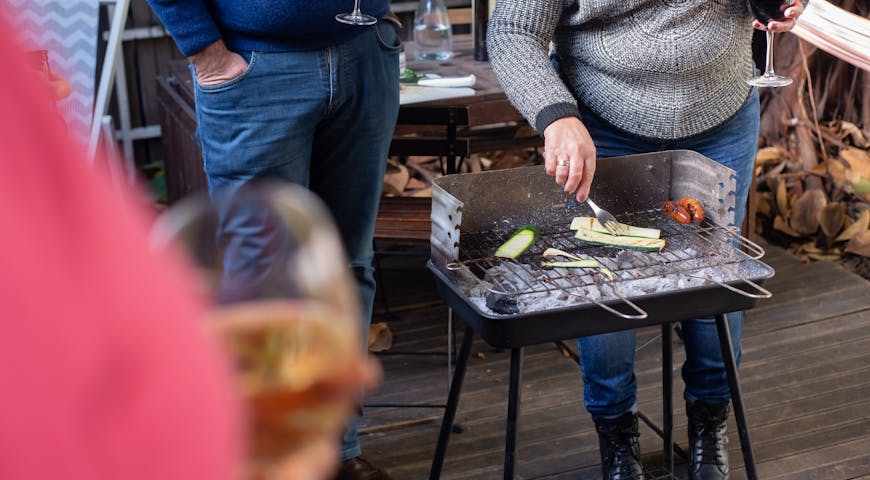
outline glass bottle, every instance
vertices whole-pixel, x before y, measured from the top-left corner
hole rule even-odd
[[[444,0],[420,0],[414,19],[414,38],[416,49],[416,58],[424,60],[445,60],[453,57],[452,34],[450,22]]]

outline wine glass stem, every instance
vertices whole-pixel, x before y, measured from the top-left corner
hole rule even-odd
[[[765,72],[764,76],[774,76],[775,74],[773,64],[773,50],[774,32],[767,30],[766,33],[767,42],[766,49],[766,61]]]
[[[354,5],[353,13],[351,13],[355,16],[359,16],[361,15],[360,2],[362,0],[355,0]]]

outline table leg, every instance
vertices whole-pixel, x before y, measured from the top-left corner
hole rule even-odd
[[[522,389],[521,379],[523,356],[523,348],[513,348],[511,351],[511,357],[509,391],[505,449],[504,470],[504,480],[512,480],[514,477],[514,472],[516,457],[516,453],[518,420]]]
[[[454,113],[451,109],[449,116],[447,127],[448,159],[447,157],[446,170],[444,173],[448,175],[458,173],[459,169],[459,165],[457,161],[456,149],[457,133],[457,125]]]
[[[669,473],[673,473],[673,442],[672,438],[673,426],[673,367],[672,344],[672,324],[668,323],[662,323],[661,328],[662,332],[661,336],[662,346],[662,384],[663,406],[663,433],[662,437],[664,446],[664,468]]]
[[[473,342],[474,332],[470,327],[466,326],[464,330],[464,334],[456,365],[448,398],[430,471],[429,480],[439,480],[446,450],[454,420],[459,398]]]
[[[736,361],[732,346],[732,340],[726,314],[719,314],[715,317],[719,341],[731,395],[733,408],[744,459],[744,465],[748,480],[754,480],[758,478],[755,465],[754,457],[751,447],[750,437],[746,422],[740,389]]]

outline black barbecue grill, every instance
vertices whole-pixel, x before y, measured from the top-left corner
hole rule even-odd
[[[734,225],[734,172],[692,151],[672,151],[599,160],[592,197],[624,223],[660,229],[667,244],[663,251],[651,253],[590,245],[574,238],[574,232],[568,229],[573,216],[590,216],[590,211],[559,190],[541,166],[443,177],[433,184],[432,255],[429,265],[441,296],[467,325],[429,478],[438,479],[475,331],[493,347],[512,348],[504,479],[513,478],[523,346],[658,324],[662,325],[665,424],[661,430],[665,445],[665,468],[672,468],[671,415],[671,322],[711,315],[716,317],[748,478],[755,478],[755,469],[741,401],[735,363],[725,313],[752,308],[758,299],[772,296],[761,284],[775,272],[760,260],[763,249],[740,235]],[[664,216],[657,208],[664,199],[694,197],[704,205],[707,219],[700,224],[682,225]],[[612,279],[595,269],[541,269],[541,252],[551,246],[598,262],[613,273]],[[514,261],[493,257],[494,250],[521,225],[534,224],[541,233],[535,245]]]

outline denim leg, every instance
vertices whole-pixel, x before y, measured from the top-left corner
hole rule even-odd
[[[636,412],[636,378],[634,372],[634,365],[636,338],[634,329],[585,337],[577,339],[584,384],[584,405],[594,419],[605,418],[615,418],[629,411]]]
[[[759,132],[760,112],[757,91],[753,90],[752,94],[742,109],[729,121],[709,134],[682,143],[675,147],[694,150],[734,170],[736,183],[735,200],[735,222],[732,226],[741,226],[746,214],[746,204],[752,180]],[[689,403],[699,400],[709,403],[720,403],[729,399],[730,395],[720,349],[715,321],[711,317],[682,322],[687,358],[683,366],[682,373],[686,388],[684,395]],[[738,365],[741,358],[742,312],[732,312],[727,315],[732,338],[732,345]]]
[[[346,249],[362,302],[362,330],[367,333],[370,321],[375,291],[375,283],[372,263],[374,226],[386,165],[388,151],[399,108],[398,69],[398,55],[401,43],[392,25],[381,20],[366,33],[347,43],[330,49],[337,79],[331,104],[314,138],[311,168],[311,189],[323,199],[333,214]],[[346,459],[361,455],[357,434],[358,418],[354,418],[342,441],[342,458]]]
[[[686,387],[684,396],[688,403],[693,403],[698,400],[707,403],[716,404],[730,400],[730,391],[721,353],[714,317],[705,317],[681,322],[686,352],[686,359],[682,368],[682,374]],[[740,347],[740,340],[742,333],[743,312],[733,312],[727,314],[728,322],[732,337],[732,347],[735,352],[735,359],[739,366],[741,352]]]
[[[229,195],[257,179],[279,179],[306,186],[323,199],[334,218],[359,288],[362,306],[361,324],[366,332],[370,320],[374,290],[373,272],[371,268],[374,221],[384,173],[387,152],[398,110],[398,55],[401,44],[391,25],[382,22],[344,44],[312,52],[241,53],[251,62],[245,73],[233,81],[213,87],[196,87],[198,130],[210,192],[215,197]],[[352,458],[361,454],[354,420],[346,433],[343,443],[343,459]],[[257,222],[255,215],[237,214],[232,225],[255,233]],[[270,245],[270,241],[248,243],[235,256],[265,255],[256,248]]]
[[[694,150],[734,170],[736,183],[735,200],[736,226],[741,224],[746,212],[746,201],[752,178],[759,128],[759,109],[757,92],[753,92],[746,104],[732,119],[709,133],[687,140],[663,144],[655,144],[632,137],[617,130],[581,106],[581,116],[596,146],[597,154],[603,162],[609,157],[676,149]],[[636,408],[636,381],[633,373],[635,336],[633,330],[578,339],[584,379],[584,401],[593,418],[614,417]],[[691,402],[698,400],[717,403],[730,397],[719,345],[715,321],[711,318],[683,321],[687,356],[687,360],[683,367],[683,377],[686,384],[685,397]],[[728,315],[735,355],[739,363],[742,326],[742,312],[735,312]]]
[[[234,205],[232,212],[226,209],[226,201],[242,190],[261,180],[284,180],[308,186],[308,165],[315,125],[325,110],[328,89],[321,72],[323,58],[319,52],[301,52],[296,54],[240,52],[250,64],[240,77],[217,86],[200,86],[194,79],[198,127],[197,136],[200,142],[210,194],[221,210],[219,240],[225,249],[223,275],[219,301],[226,302],[250,299],[254,296],[277,296],[281,292],[263,292],[261,288],[277,278],[273,265],[278,265],[289,237],[278,229],[278,222],[266,217],[266,212],[254,205]],[[283,170],[293,171],[293,175],[285,175]],[[296,84],[307,85],[305,89],[297,88]]]

